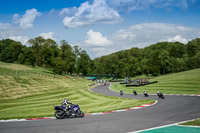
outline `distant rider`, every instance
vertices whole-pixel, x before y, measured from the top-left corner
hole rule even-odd
[[[160,97],[161,93],[160,91],[157,91],[157,96]]]
[[[157,93],[157,95],[159,98],[163,98],[164,100],[163,92],[162,94],[159,90]]]
[[[136,90],[133,90],[134,95],[138,95],[137,94]]]
[[[146,91],[144,89],[143,93],[145,97],[148,97],[148,95]]]
[[[123,90],[120,90],[120,95],[123,95]]]

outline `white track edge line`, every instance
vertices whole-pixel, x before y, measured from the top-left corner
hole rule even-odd
[[[190,121],[192,121],[198,119],[198,118],[194,119],[193,119],[179,122],[171,124],[169,124],[161,126],[150,128],[140,130],[131,132],[126,132],[129,133],[138,133],[150,130],[162,128],[171,126],[181,124],[179,123],[184,123]]]
[[[176,126],[186,127],[199,128],[200,128],[200,126],[196,126],[186,125],[178,125]]]

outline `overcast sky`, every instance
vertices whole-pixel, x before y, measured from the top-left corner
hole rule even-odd
[[[21,42],[26,45],[28,40],[39,36],[46,38],[50,38],[54,40],[59,44],[61,40],[65,40],[72,45],[79,45],[79,47],[86,50],[92,59],[104,55],[112,53],[117,51],[134,47],[142,48],[157,42],[164,41],[174,42],[175,41],[186,43],[192,39],[200,37],[200,0],[87,0],[39,0],[1,0],[0,9],[0,39],[9,38]]]

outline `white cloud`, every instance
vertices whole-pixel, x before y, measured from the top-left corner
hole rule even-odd
[[[184,38],[183,38],[179,35],[177,35],[172,38],[167,39],[168,42],[180,42],[186,44],[188,41]]]
[[[150,8],[167,8],[165,9],[171,8],[175,8],[173,7],[178,8],[176,7],[181,8],[183,8],[184,9],[188,7],[190,3],[191,4],[193,4],[195,3],[190,1],[192,0],[106,0],[109,6],[110,6],[118,10],[123,11],[129,11],[142,10],[146,10]]]
[[[30,38],[27,36],[9,36],[10,39],[21,42],[23,45],[26,45],[27,43]]]
[[[9,36],[2,38],[3,39],[7,38],[17,41],[21,42],[23,45],[27,45],[28,40],[31,39],[31,38],[27,36],[13,35],[9,35]],[[44,38],[45,39],[51,39],[55,41],[57,40],[54,38],[54,33],[53,32],[49,32],[47,33],[40,33],[40,36]],[[0,37],[1,38],[1,35]]]
[[[76,12],[77,14],[78,8],[77,7],[74,7],[70,8],[66,8],[62,9],[59,13],[60,16],[73,16]]]
[[[49,12],[49,14],[53,14],[58,12],[54,9],[51,9]]]
[[[44,38],[45,39],[51,39],[55,41],[56,41],[56,38],[54,38],[54,33],[53,32],[50,32],[46,33],[40,33],[40,36]]]
[[[190,3],[190,0],[149,0],[150,2],[150,6],[152,6],[154,8],[170,8],[174,7],[183,8],[183,9],[187,8],[189,3]]]
[[[14,14],[13,17],[13,22],[16,24],[20,24],[20,27],[23,29],[31,28],[33,27],[33,23],[36,18],[37,17],[41,16],[41,13],[36,10],[38,9],[33,9],[35,8],[28,10],[26,10],[26,12],[21,19],[18,14]]]
[[[68,27],[69,28],[81,27],[82,26],[90,25],[98,23],[117,23],[122,21],[122,19],[118,12],[117,11],[113,9],[108,6],[105,0],[96,0],[90,5],[88,1],[84,3],[82,3],[80,7],[79,7],[74,15],[70,17],[68,16],[63,19],[64,26]],[[62,14],[68,14],[69,10],[66,8],[59,13]]]
[[[104,52],[105,50],[106,49],[102,47],[96,47],[98,48],[93,48],[91,49],[95,52]]]
[[[107,55],[111,53],[111,50],[106,49],[108,48],[100,47],[95,47],[97,48],[93,48],[91,49],[94,54],[95,52],[95,57],[98,57],[103,55]]]
[[[104,38],[100,32],[96,32],[90,29],[87,33],[87,40],[84,41],[86,46],[107,46],[112,45],[112,41],[108,40],[105,36]]]
[[[110,37],[110,39],[114,41],[112,42],[116,45],[128,48],[135,47],[139,47],[141,48],[152,44],[157,42],[166,41],[179,41],[185,43],[187,43],[187,40],[191,40],[191,39],[199,36],[200,34],[200,29],[193,28],[180,26],[179,25],[163,23],[142,23],[144,24],[139,24],[131,26],[125,29],[122,29],[117,32]]]
[[[15,34],[18,34],[22,32],[22,30],[20,28],[11,26],[10,24],[6,23],[0,23],[0,39],[10,38],[8,37]]]
[[[128,11],[137,10],[141,10],[149,8],[149,1],[147,0],[107,0],[108,5],[118,10],[123,11]]]
[[[98,32],[94,32],[93,30],[89,30],[87,33],[88,38],[78,45],[82,48],[87,49],[87,51],[90,55],[92,59],[93,58],[108,54],[122,50],[127,49],[134,47],[136,47],[143,48],[155,43],[159,42],[168,41],[172,42],[177,41],[184,43],[186,43],[191,40],[195,38],[200,37],[200,28],[186,27],[174,24],[160,23],[143,23],[141,24],[133,25],[124,29],[122,29],[116,32],[109,36],[102,36],[102,34]],[[99,43],[98,45],[99,40],[103,40],[105,41],[102,42],[107,42],[106,40],[110,40],[108,42],[111,42],[110,45],[105,45],[106,43]],[[103,39],[97,39],[99,38],[105,38]]]
[[[19,22],[19,15],[18,14],[14,14],[13,17],[13,23],[18,24]]]
[[[134,39],[135,35],[132,31],[126,30],[121,29],[121,30],[118,31],[117,35],[119,40],[130,40]]]

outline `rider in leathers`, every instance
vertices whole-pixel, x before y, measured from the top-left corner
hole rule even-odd
[[[69,107],[73,104],[67,99],[64,99],[64,100],[61,105],[64,107],[65,107],[65,111],[69,108],[71,108]]]

